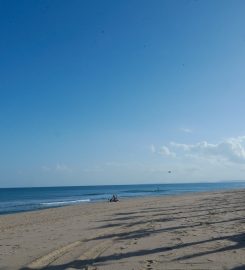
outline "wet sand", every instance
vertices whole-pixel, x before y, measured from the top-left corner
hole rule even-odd
[[[187,195],[126,200],[115,203],[98,203],[56,208],[39,211],[0,216],[0,269],[46,269],[50,270],[67,269],[136,269],[223,269],[245,269],[245,189],[233,191],[189,194]]]

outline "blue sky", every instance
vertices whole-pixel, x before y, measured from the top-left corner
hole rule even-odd
[[[0,187],[15,186],[38,186],[186,182],[230,180],[244,180],[245,170],[245,127],[243,123],[245,94],[245,1],[138,1],[64,1],[60,0],[46,1],[0,1],[0,183]]]

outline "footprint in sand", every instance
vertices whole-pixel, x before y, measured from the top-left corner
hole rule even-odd
[[[155,261],[150,259],[148,260],[146,260],[146,269],[150,270],[153,269],[152,267]]]

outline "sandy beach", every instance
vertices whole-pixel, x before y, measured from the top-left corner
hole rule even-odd
[[[133,199],[121,201],[117,203],[110,203],[106,202],[63,207],[31,212],[0,216],[0,269],[46,269],[50,270],[63,269],[181,269],[245,269],[245,190],[204,193],[198,193],[176,196]]]

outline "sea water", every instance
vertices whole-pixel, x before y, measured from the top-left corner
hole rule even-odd
[[[239,182],[228,182],[210,183],[160,184],[123,185],[90,186],[49,187],[21,188],[0,188],[0,214],[7,214],[19,212],[36,210],[54,207],[69,205],[88,203],[99,201],[107,201],[113,194],[117,194],[119,199],[149,196],[157,196],[176,195],[191,192],[197,192],[221,190],[245,188],[245,182]]]

